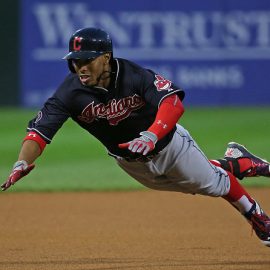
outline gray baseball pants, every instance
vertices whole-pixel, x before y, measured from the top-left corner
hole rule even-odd
[[[160,190],[173,191],[194,194],[199,194],[211,196],[223,196],[228,194],[230,187],[230,182],[228,174],[222,168],[214,166],[208,159],[200,149],[187,130],[177,124],[177,129],[170,143],[157,155],[151,160],[147,162],[132,161],[128,161],[120,157],[116,157],[118,165],[132,177],[145,186],[152,189]]]

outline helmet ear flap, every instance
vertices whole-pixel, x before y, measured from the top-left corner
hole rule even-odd
[[[68,65],[69,69],[72,73],[76,73],[75,69],[74,68],[72,63],[72,59],[68,59],[67,62],[68,60]]]

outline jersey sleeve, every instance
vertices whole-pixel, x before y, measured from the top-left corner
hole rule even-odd
[[[181,88],[177,86],[169,80],[164,77],[149,70],[150,71],[146,72],[143,81],[143,91],[145,91],[141,94],[143,95],[145,100],[152,105],[155,106],[159,107],[162,101],[167,97],[174,94],[177,94],[181,101],[184,99],[185,93]]]
[[[38,113],[36,117],[29,122],[27,129],[27,131],[33,131],[39,134],[46,142],[48,144],[51,142],[54,136],[64,123],[69,117],[70,115],[68,111],[62,103],[57,97],[53,96],[54,97],[49,98],[42,108]]]

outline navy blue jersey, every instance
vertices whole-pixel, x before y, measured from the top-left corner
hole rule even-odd
[[[28,131],[35,131],[49,144],[56,133],[66,120],[70,117],[83,128],[98,139],[108,150],[112,154],[124,157],[129,157],[133,155],[128,149],[119,149],[118,144],[130,141],[139,136],[139,133],[148,129],[154,121],[159,106],[163,99],[168,96],[176,93],[182,101],[184,97],[184,92],[170,81],[157,74],[150,70],[145,69],[127,60],[118,58],[113,60],[110,84],[108,89],[100,87],[91,87],[82,85],[77,74],[72,73],[68,75],[51,98],[48,99],[41,110],[35,118],[29,122]],[[155,149],[152,153],[160,151],[171,139],[176,129],[174,129],[157,143]]]

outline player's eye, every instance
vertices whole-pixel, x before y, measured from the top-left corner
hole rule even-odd
[[[73,66],[80,67],[87,65],[91,62],[92,62],[92,59],[72,59],[72,62]]]

